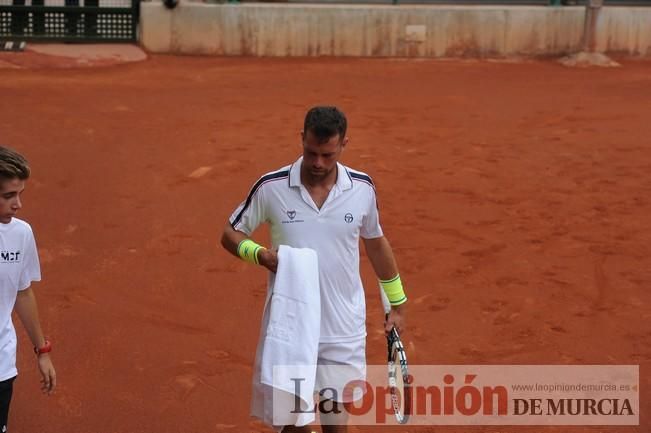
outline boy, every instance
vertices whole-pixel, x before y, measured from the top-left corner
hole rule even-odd
[[[16,334],[11,318],[12,310],[16,311],[17,315],[24,326],[33,344],[37,359],[38,367],[41,374],[42,391],[50,395],[56,386],[56,375],[49,353],[53,346],[45,339],[41,329],[35,297],[30,285],[34,281],[41,281],[40,268],[35,240],[30,225],[14,216],[22,206],[20,197],[30,173],[30,169],[24,157],[13,150],[0,146],[0,432],[6,433],[9,407],[12,395],[13,383],[17,375],[16,362]]]

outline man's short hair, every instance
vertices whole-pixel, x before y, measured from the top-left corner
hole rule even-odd
[[[305,118],[303,131],[306,135],[309,130],[315,136],[320,143],[327,141],[334,136],[338,134],[341,139],[345,138],[347,127],[347,120],[345,114],[335,106],[315,106],[308,111]]]
[[[12,149],[0,145],[0,180],[5,180],[16,179],[25,180],[29,178],[30,174],[30,169],[27,160],[20,154]]]

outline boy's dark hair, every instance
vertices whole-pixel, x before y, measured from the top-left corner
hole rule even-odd
[[[317,106],[310,109],[306,115],[303,128],[305,135],[309,130],[316,137],[319,143],[325,142],[334,136],[338,134],[341,139],[345,137],[347,126],[347,120],[344,113],[334,106]]]
[[[7,147],[0,146],[0,180],[8,180],[17,178],[21,180],[25,180],[29,178],[30,174],[30,169],[27,160],[19,153]]]

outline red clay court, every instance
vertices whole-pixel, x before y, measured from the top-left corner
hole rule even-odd
[[[58,69],[37,62],[37,68],[0,69],[0,141],[25,153],[34,167],[20,216],[34,226],[45,280],[37,286],[42,321],[53,342],[60,387],[50,399],[40,396],[28,339],[20,330],[18,378],[10,423],[12,433],[142,433],[257,432],[270,431],[248,419],[251,371],[265,291],[265,273],[229,256],[217,243],[224,223],[259,175],[293,161],[300,153],[299,133],[306,108],[319,103],[338,104],[350,118],[350,141],[342,162],[371,174],[378,188],[383,228],[393,245],[410,298],[408,348],[412,364],[640,364],[641,408],[640,427],[403,427],[386,431],[460,433],[641,433],[649,431],[651,346],[651,233],[648,228],[651,211],[651,62],[625,61],[620,69],[568,69],[550,61],[505,62],[365,59],[269,59],[154,56],[144,62],[110,67]],[[363,261],[368,300],[368,362],[384,362],[385,340],[380,330],[381,309],[370,265]],[[351,432],[385,431],[374,427],[352,427]]]

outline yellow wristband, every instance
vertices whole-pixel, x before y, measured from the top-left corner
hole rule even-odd
[[[250,239],[245,239],[238,244],[237,252],[239,257],[248,262],[255,264],[259,264],[258,260],[257,255],[260,250],[265,248],[256,243]]]
[[[407,300],[406,294],[404,292],[401,280],[399,274],[393,278],[389,280],[380,280],[380,284],[387,297],[389,301],[392,306],[397,306],[402,304],[406,302]]]

